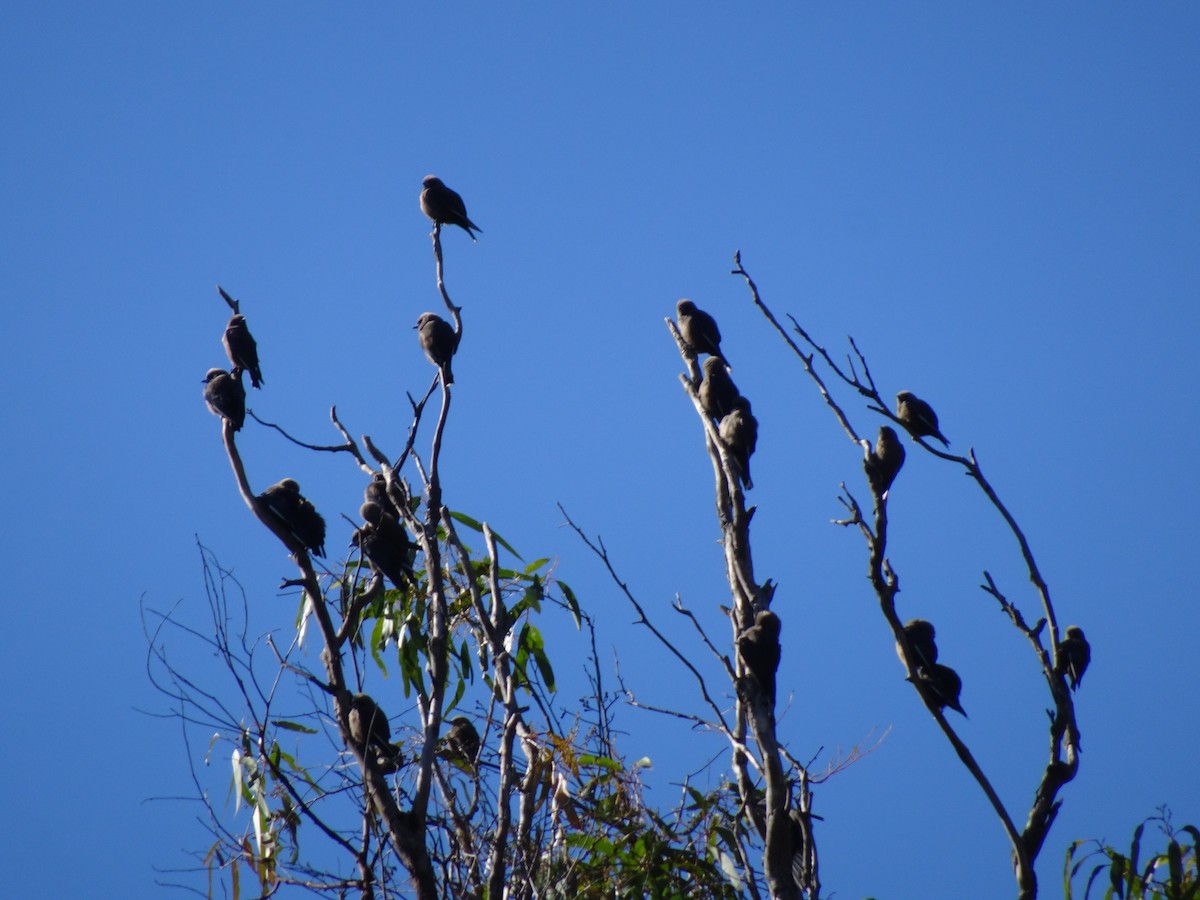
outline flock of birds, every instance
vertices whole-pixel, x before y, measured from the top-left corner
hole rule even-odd
[[[689,351],[696,356],[705,353],[698,395],[702,409],[718,424],[718,434],[731,463],[734,474],[746,489],[753,489],[749,461],[757,446],[758,423],[751,411],[750,402],[739,392],[730,375],[731,367],[720,346],[721,335],[715,319],[686,298],[676,304],[678,330]],[[967,716],[960,702],[962,680],[952,667],[939,663],[934,626],[925,619],[911,619],[902,628],[915,657],[915,675],[939,710],[949,708]],[[737,639],[738,652],[751,676],[758,682],[773,709],[776,697],[776,677],[781,655],[779,639],[782,621],[771,610],[762,610]],[[894,428],[882,425],[874,445],[864,439],[864,468],[877,502],[885,502],[907,454]],[[907,390],[897,393],[895,418],[913,438],[931,437],[949,448],[949,442],[941,432],[938,416],[929,403]],[[1072,690],[1078,689],[1092,653],[1081,627],[1068,626],[1056,657],[1056,672],[1067,678]],[[897,652],[904,663],[905,653],[897,641]]]
[[[746,490],[753,489],[749,461],[757,447],[758,425],[749,400],[741,394],[730,376],[731,367],[720,346],[721,335],[715,319],[686,298],[676,305],[678,332],[693,355],[707,354],[698,393],[703,411],[714,421],[736,477]],[[351,539],[376,573],[403,591],[416,584],[412,566],[418,548],[409,537],[382,475],[376,474],[366,488],[360,514],[363,520]],[[239,431],[243,426],[247,409],[242,373],[248,373],[254,390],[264,385],[256,343],[242,314],[234,312],[221,339],[232,368],[207,370],[203,393],[209,409]],[[293,478],[284,478],[256,497],[263,510],[304,549],[323,558],[327,524]],[[939,662],[934,627],[927,619],[910,619],[902,628],[915,657],[917,677],[937,706],[967,715],[960,702],[962,680],[955,670]],[[769,610],[762,610],[737,639],[738,651],[750,675],[759,683],[773,710],[776,697],[776,678],[780,657],[780,618]],[[349,734],[361,753],[375,752],[377,764],[385,771],[394,771],[403,763],[398,745],[392,744],[389,720],[372,698],[361,692],[350,696]],[[875,496],[883,503],[907,455],[894,428],[881,426],[874,447],[864,440],[864,468]],[[462,197],[432,174],[423,180],[420,209],[436,226],[457,225],[475,241],[480,228],[469,218]],[[438,368],[444,386],[453,384],[452,362],[461,334],[437,314],[425,311],[414,326],[426,357]],[[950,447],[930,404],[906,390],[897,394],[896,418],[913,438],[931,437]],[[1079,626],[1069,626],[1059,647],[1056,667],[1076,690],[1090,661],[1090,647]],[[461,716],[453,718],[438,753],[474,767],[482,742],[471,720]],[[897,651],[903,663],[905,653],[897,641]]]
[[[403,592],[417,584],[412,567],[418,548],[409,536],[394,498],[388,492],[384,477],[377,473],[364,491],[364,501],[359,510],[363,522],[352,534],[351,544],[358,548],[374,572]],[[250,333],[245,316],[234,312],[221,339],[232,369],[211,368],[204,378],[203,396],[210,411],[227,422],[235,433],[243,427],[246,414],[246,392],[241,375],[247,373],[255,390],[264,385],[255,338]],[[286,477],[256,496],[260,510],[307,552],[325,557],[326,522],[312,503],[304,497],[296,480]],[[368,694],[357,693],[347,696],[349,736],[361,754],[374,753],[376,765],[384,772],[397,771],[404,763],[400,745],[392,743],[388,717]],[[458,225],[473,238],[481,229],[468,218],[461,196],[432,174],[424,179],[419,206],[435,226]],[[460,335],[451,324],[432,312],[425,312],[417,319],[418,342],[429,360],[438,367],[443,385],[453,384],[451,361],[457,349]],[[460,766],[475,768],[482,743],[474,724],[463,715],[449,719],[449,727],[439,743],[437,754]]]

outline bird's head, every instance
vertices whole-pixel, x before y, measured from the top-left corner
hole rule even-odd
[[[778,638],[781,628],[781,621],[777,615],[769,610],[763,610],[756,614],[755,623],[768,637]]]
[[[213,368],[208,370],[204,379],[203,382],[208,383],[220,376],[228,374],[226,371],[218,368]]]
[[[432,312],[425,312],[420,315],[414,328],[419,329],[432,322],[441,321],[441,318],[436,314]]]
[[[904,626],[904,630],[910,639],[918,639],[933,640],[935,637],[935,629],[931,622],[923,619],[917,619],[915,618],[908,621]]]
[[[363,503],[360,509],[360,514],[363,519],[373,525],[378,525],[382,518],[383,510],[376,502],[368,501]]]
[[[436,176],[431,174],[424,177],[422,183],[425,188],[436,187],[444,186],[442,180]]]
[[[696,311],[696,307],[694,303],[687,299],[682,299],[677,302],[676,310],[678,316],[688,315],[692,314]]]

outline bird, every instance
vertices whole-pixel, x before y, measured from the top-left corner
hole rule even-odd
[[[949,442],[940,431],[937,415],[929,404],[908,391],[902,391],[897,394],[897,418],[913,437],[928,436],[934,437],[949,448]]]
[[[388,493],[386,479],[382,473],[375,473],[364,491],[364,500],[378,505],[386,511],[398,517],[398,509]]]
[[[391,738],[390,725],[387,717],[373,699],[365,693],[357,693],[351,696],[348,720],[351,738],[361,749],[371,745],[389,747]]]
[[[239,377],[218,368],[211,368],[203,380],[205,384],[203,392],[206,403],[212,413],[221,417],[230,423],[235,432],[243,427],[245,419],[245,390]]]
[[[769,610],[762,610],[755,616],[755,624],[746,629],[737,639],[738,652],[744,664],[760,686],[771,707],[776,703],[776,675],[781,657],[781,652],[779,639],[781,624],[779,617]]]
[[[286,478],[269,487],[257,498],[295,540],[318,557],[324,557],[324,547],[326,524],[311,502],[302,495],[298,484],[294,479]]]
[[[351,739],[364,756],[369,750],[377,751],[376,764],[386,771],[393,771],[399,767],[401,751],[399,747],[391,743],[390,725],[387,716],[372,698],[363,692],[351,695],[348,722]]]
[[[950,667],[935,663],[930,666],[921,670],[920,677],[940,709],[948,707],[967,717],[966,713],[959,701],[962,687],[961,677]]]
[[[701,406],[710,417],[718,421],[724,418],[732,409],[739,392],[731,378],[725,365],[721,358],[711,355],[703,364],[703,379],[698,390]]]
[[[411,542],[403,525],[389,512],[375,502],[367,501],[359,509],[365,524],[356,530],[352,538],[352,543],[358,546],[372,565],[398,588],[403,589],[413,581],[411,555],[415,545]]]
[[[481,228],[471,221],[467,215],[465,205],[460,195],[448,187],[437,176],[429,175],[423,179],[423,188],[420,195],[420,204],[422,212],[437,225],[448,224],[457,225],[462,228],[476,241],[474,231],[482,232]]]
[[[474,767],[477,761],[481,747],[481,740],[477,730],[471,721],[464,716],[456,716],[450,720],[450,726],[443,738],[443,755],[451,760],[464,761]]]
[[[732,368],[720,348],[721,336],[715,319],[708,313],[699,309],[691,300],[681,298],[676,305],[679,331],[686,344],[696,353],[705,353],[717,357],[728,367]]]
[[[235,368],[243,369],[249,372],[253,388],[258,389],[264,382],[261,373],[256,343],[247,326],[245,317],[240,314],[234,314],[229,321],[223,336],[223,344],[228,357]]]
[[[419,332],[419,339],[428,359],[441,369],[444,384],[448,385],[454,382],[451,366],[451,360],[457,349],[459,338],[452,326],[435,313],[425,312],[418,318],[416,328]]]
[[[894,429],[885,425],[880,428],[875,446],[872,450],[866,440],[862,442],[868,448],[864,465],[869,482],[874,493],[882,500],[886,500],[890,487],[904,463],[906,452]]]
[[[1065,675],[1069,679],[1072,691],[1077,690],[1090,661],[1091,655],[1090,646],[1081,627],[1073,625],[1066,629],[1065,636],[1059,645],[1059,651],[1060,673]]]
[[[914,618],[904,624],[903,631],[915,656],[915,660],[919,676],[921,670],[930,670],[938,658],[938,652],[935,640],[935,630],[933,624],[924,619]],[[897,653],[903,663],[904,657],[898,641],[897,644]]]
[[[749,461],[756,448],[758,425],[756,418],[752,415],[750,401],[739,395],[734,401],[733,408],[721,421],[718,429],[720,438],[724,442],[734,467],[734,473],[748,490],[753,488],[749,465]]]

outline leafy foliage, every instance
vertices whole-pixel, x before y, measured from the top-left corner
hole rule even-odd
[[[1087,865],[1091,864],[1081,900],[1089,900],[1094,889],[1102,890],[1102,900],[1198,900],[1200,896],[1200,868],[1196,850],[1200,843],[1200,830],[1190,824],[1176,829],[1172,824],[1170,813],[1164,806],[1157,815],[1150,817],[1135,828],[1127,855],[1100,840],[1079,840],[1072,843],[1068,850],[1064,867],[1064,889],[1066,900],[1074,900],[1078,895],[1073,892],[1073,883]],[[1165,850],[1152,854],[1143,864],[1142,855],[1146,825],[1155,822],[1168,843]],[[1191,843],[1182,843],[1180,838],[1190,838]]]

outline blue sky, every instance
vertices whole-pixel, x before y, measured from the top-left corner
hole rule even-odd
[[[287,628],[295,605],[275,593],[288,559],[242,506],[199,389],[204,371],[223,362],[218,281],[240,299],[259,342],[266,385],[252,408],[314,442],[333,442],[327,408],[334,402],[348,427],[398,449],[407,426],[405,392],[423,390],[432,375],[410,326],[437,304],[426,222],[416,206],[421,177],[433,171],[462,193],[483,236],[446,235],[448,284],[466,319],[444,467],[449,505],[489,521],[530,559],[549,555],[602,623],[599,645],[617,651],[626,681],[647,703],[693,705],[693,687],[658,654],[596,562],[562,525],[556,501],[606,544],[639,599],[686,642],[668,607],[677,591],[727,641],[716,606],[727,597],[700,426],[676,379],[681,365],[662,320],[685,295],[718,317],[736,379],[760,419],[754,544],[757,575],[776,579],[785,642],[779,689],[795,696],[781,728],[798,758],[848,747],[891,727],[881,748],[816,791],[823,881],[842,898],[1008,897],[1013,893],[1003,832],[906,684],[868,587],[859,537],[830,525],[841,480],[865,494],[856,453],[728,268],[737,248],[777,314],[791,312],[833,350],[853,333],[887,394],[907,388],[934,402],[955,448],[972,446],[1030,537],[1063,621],[1084,626],[1095,656],[1078,704],[1085,756],[1038,866],[1045,896],[1054,896],[1067,843],[1096,835],[1124,841],[1138,820],[1169,802],[1180,820],[1198,823],[1195,581],[1198,427],[1192,369],[1200,275],[1200,9],[1180,2],[1148,6],[887,4],[471,6],[43,2],[5,10],[0,35],[0,278],[8,297],[3,530],[11,624],[2,672],[13,693],[1,762],[8,888],[18,897],[44,891],[47,876],[105,898],[153,893],[152,865],[179,866],[206,838],[189,805],[153,799],[189,792],[177,728],[135,710],[163,708],[146,681],[139,605],[202,612],[197,534],[245,584],[259,630]],[[901,613],[934,619],[943,656],[964,678],[962,733],[1022,821],[1046,746],[1041,680],[1024,643],[977,588],[984,567],[1035,616],[1015,547],[965,477],[914,451],[893,492],[891,560],[902,575]],[[305,453],[251,424],[239,442],[256,485],[292,474],[331,522],[357,507],[362,478],[345,460]],[[654,758],[653,798],[672,802],[671,778],[723,748],[642,712],[624,711],[628,754]],[[565,624],[548,626],[565,672],[584,646]]]

